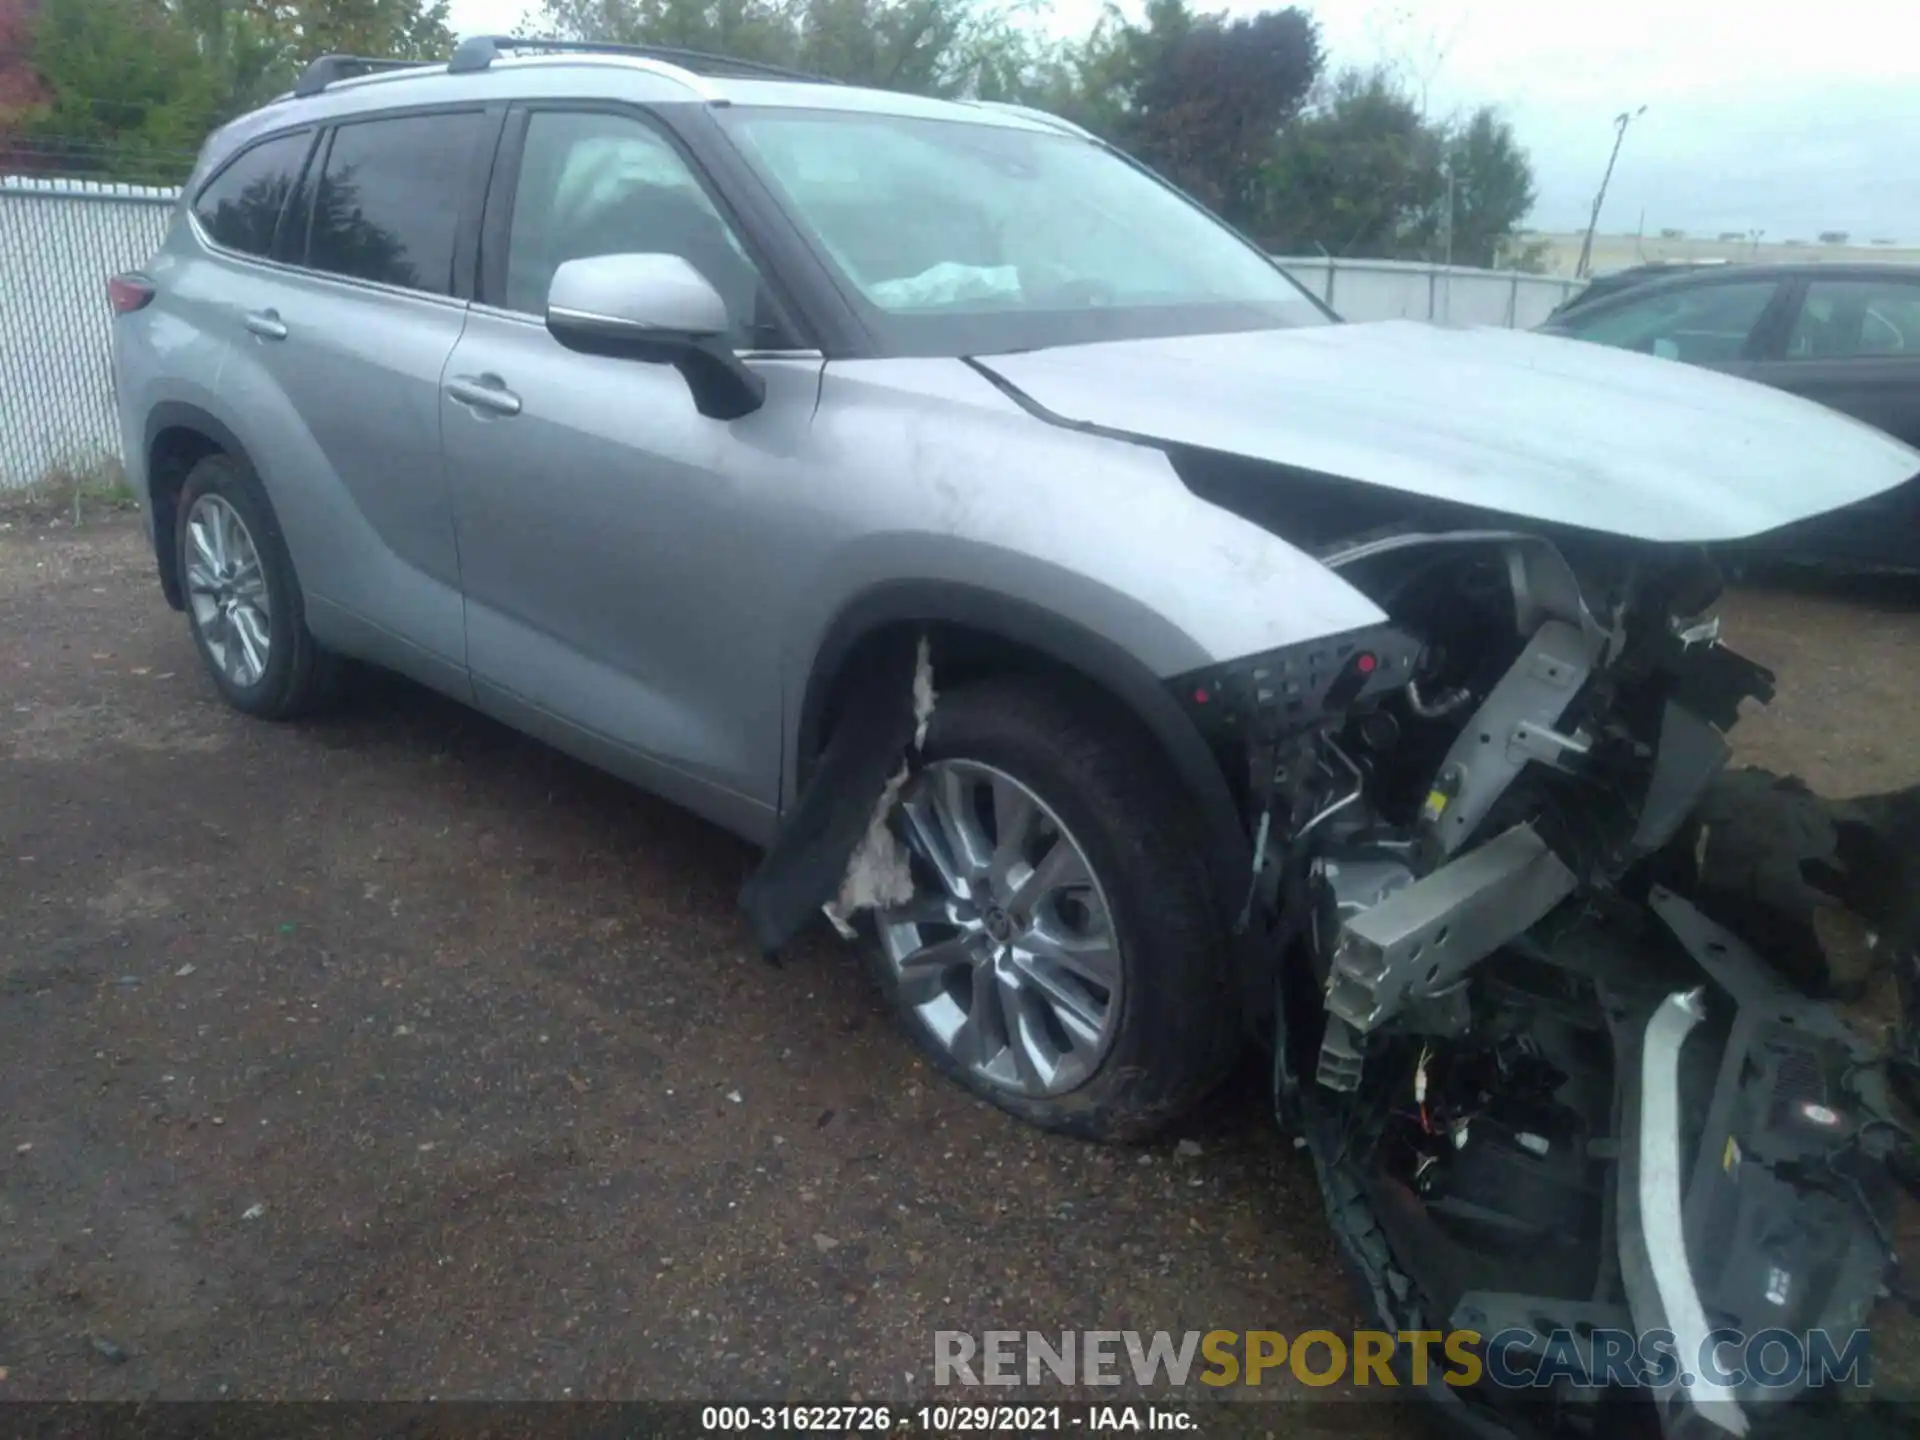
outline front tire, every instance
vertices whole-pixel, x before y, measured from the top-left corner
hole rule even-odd
[[[310,713],[331,699],[337,688],[338,662],[318,645],[304,623],[304,597],[278,522],[263,486],[249,465],[236,457],[218,453],[202,459],[187,476],[177,507],[176,553],[191,631],[209,674],[229,705],[259,718],[283,720]]]
[[[1087,694],[1062,684],[993,679],[940,695],[918,767],[902,794],[893,822],[909,851],[915,894],[909,902],[875,912],[878,975],[889,1002],[938,1071],[1018,1117],[1046,1129],[1102,1140],[1141,1139],[1183,1113],[1221,1080],[1233,1058],[1237,1036],[1228,960],[1189,806],[1145,733]]]

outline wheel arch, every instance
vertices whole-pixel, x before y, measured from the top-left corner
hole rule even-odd
[[[1069,677],[1114,701],[1145,730],[1197,811],[1220,913],[1231,926],[1252,864],[1251,846],[1236,798],[1217,757],[1158,677],[1118,644],[1078,623],[1032,603],[962,583],[940,580],[898,580],[873,586],[846,605],[829,626],[815,652],[794,726],[788,804],[801,790],[832,729],[842,694],[864,648],[906,629],[929,635],[935,693],[955,679],[1022,669]]]
[[[144,437],[144,449],[148,511],[151,521],[152,537],[163,594],[173,609],[184,610],[185,601],[174,540],[179,495],[192,468],[208,455],[225,453],[252,464],[245,448],[230,428],[200,406],[178,401],[157,403],[148,415]]]

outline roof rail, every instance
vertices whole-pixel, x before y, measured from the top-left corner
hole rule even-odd
[[[1097,140],[1097,136],[1079,124],[1065,118],[1035,107],[1009,102],[976,100],[971,103],[977,107],[1017,116],[1062,132],[1084,139]]]
[[[296,83],[292,93],[298,99],[320,94],[331,84],[350,78],[383,71],[419,68],[435,63],[430,61],[386,59],[337,54],[328,54],[317,58],[308,64]]]
[[[503,51],[618,55],[653,60],[673,65],[698,76],[714,78],[764,78],[830,84],[841,84],[831,78],[769,64],[693,50],[672,47],[565,40],[536,37],[472,36],[461,41],[446,68],[450,74],[469,73],[486,70]]]

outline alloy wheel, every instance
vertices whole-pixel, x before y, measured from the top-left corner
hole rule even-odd
[[[949,759],[927,765],[904,790],[896,821],[910,850],[916,893],[907,903],[878,912],[880,942],[904,1002],[931,1038],[963,1068],[991,1086],[1029,1097],[1063,1095],[1089,1080],[1110,1047],[1122,1013],[1123,977],[1120,948],[1107,898],[1080,844],[1033,790],[1005,772],[975,761]]]
[[[251,688],[264,676],[271,653],[271,601],[258,549],[240,514],[220,495],[209,493],[196,498],[187,516],[186,586],[193,622],[215,665],[236,687]]]

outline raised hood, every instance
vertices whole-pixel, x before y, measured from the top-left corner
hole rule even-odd
[[[1051,416],[1156,441],[1219,451],[1527,519],[1654,541],[1707,542],[1747,538],[1876,495],[1920,474],[1920,452],[1827,408],[1745,380],[1579,341],[1491,328],[1456,329],[1399,321],[1079,345],[984,357],[977,362]]]

